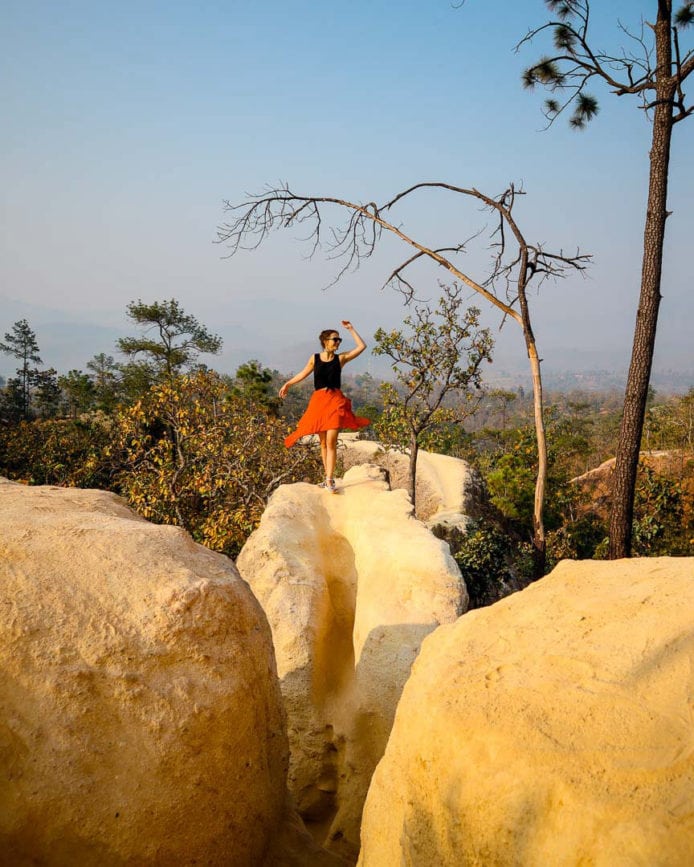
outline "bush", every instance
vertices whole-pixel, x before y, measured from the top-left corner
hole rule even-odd
[[[133,507],[145,517],[158,523],[176,524],[187,529],[195,540],[214,550],[235,556],[259,521],[271,493],[279,484],[317,478],[321,471],[320,458],[315,448],[298,445],[287,451],[282,440],[290,429],[265,406],[252,404],[247,397],[232,394],[219,376],[211,371],[200,371],[155,386],[140,401],[121,411],[117,418],[118,446],[123,455],[123,468],[119,476],[120,486]]]
[[[79,487],[111,488],[114,482],[114,468],[111,449],[112,423],[109,417],[97,412],[84,415],[76,419],[54,419],[26,421],[0,428],[0,472],[9,478],[37,485],[44,484]]]
[[[531,583],[533,573],[532,552],[530,544],[516,542],[506,533],[491,523],[474,522],[466,533],[455,528],[433,527],[434,534],[447,541],[468,589],[470,609],[485,607]]]

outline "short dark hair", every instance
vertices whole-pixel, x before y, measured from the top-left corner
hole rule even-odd
[[[325,348],[326,343],[329,338],[334,334],[338,334],[337,329],[331,328],[333,329],[326,329],[321,332],[319,336],[319,340],[323,348]]]

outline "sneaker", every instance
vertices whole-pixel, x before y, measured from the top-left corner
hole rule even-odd
[[[334,479],[330,479],[326,480],[326,486],[327,490],[334,494],[338,493],[337,492],[337,489],[336,484]]]

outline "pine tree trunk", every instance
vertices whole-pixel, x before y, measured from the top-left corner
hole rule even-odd
[[[28,361],[25,356],[20,375],[21,387],[21,395],[22,403],[21,408],[23,420],[29,420],[30,416],[29,408],[30,406],[30,376],[28,364]]]
[[[636,479],[655,343],[659,307],[664,238],[667,215],[667,191],[673,116],[672,100],[670,23],[667,8],[669,4],[660,3],[656,32],[656,48],[657,56],[656,87],[657,103],[654,111],[647,210],[644,233],[641,285],[630,367],[628,376],[614,472],[608,555],[610,559],[630,556]]]

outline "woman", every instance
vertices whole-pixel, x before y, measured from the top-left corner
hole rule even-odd
[[[338,432],[342,429],[358,429],[371,423],[368,419],[355,416],[352,412],[351,401],[344,396],[340,389],[342,367],[362,353],[367,346],[349,321],[342,320],[342,324],[351,334],[355,342],[355,348],[347,352],[338,353],[342,339],[336,330],[326,329],[318,336],[323,350],[311,357],[302,371],[286,382],[279,390],[279,397],[284,399],[290,386],[302,381],[314,372],[314,391],[306,410],[293,433],[284,440],[288,449],[301,437],[315,433],[319,435],[322,459],[325,471],[325,481],[319,485],[336,494],[336,486],[333,476],[336,460]]]

